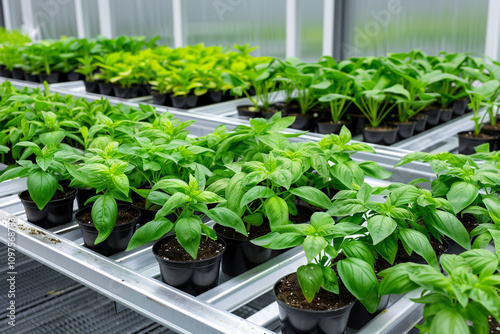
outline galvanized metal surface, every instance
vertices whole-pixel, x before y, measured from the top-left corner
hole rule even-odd
[[[195,298],[168,286],[157,280],[159,269],[151,252],[151,243],[129,253],[120,253],[108,258],[99,255],[85,248],[79,230],[74,222],[46,231],[24,221],[25,217],[24,210],[16,194],[26,188],[25,180],[19,179],[0,184],[0,218],[14,214],[20,218],[16,245],[18,250],[73,279],[169,328],[182,333],[269,333],[279,329],[278,314],[275,303],[270,304],[246,320],[229,313],[268,292],[278,278],[295,270],[301,264],[306,262],[301,249],[294,249],[234,279],[222,274],[219,286]],[[418,177],[431,179],[435,176],[429,166],[419,163],[414,163],[395,169],[394,165],[409,151],[398,148],[373,145],[378,154],[359,152],[352,156],[357,161],[372,160],[394,173],[390,181],[407,182]],[[366,333],[403,333],[420,319],[419,310],[406,296],[396,301],[362,330]],[[174,114],[181,120],[196,119],[197,123],[189,128],[194,136],[205,135],[221,124],[226,124],[229,129],[248,122],[211,115],[200,115],[173,110]],[[308,132],[301,140],[319,141],[323,136]],[[0,241],[6,243],[6,224],[4,219],[0,226]],[[367,178],[367,182],[374,186],[384,186],[388,182]],[[91,97],[86,92],[81,95],[89,99],[96,99],[102,96]],[[55,84],[50,89],[64,93]],[[127,105],[138,106],[137,102],[127,101]],[[167,108],[157,107],[158,112],[165,112]],[[217,106],[210,106],[205,112]],[[28,83],[20,82],[21,87]]]

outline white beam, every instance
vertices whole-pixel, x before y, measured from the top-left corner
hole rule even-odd
[[[287,0],[286,5],[286,57],[297,57],[297,41],[298,37],[297,22],[297,0]]]
[[[500,27],[500,20],[498,19],[500,16],[500,0],[489,0],[486,33],[485,50],[485,54],[495,60],[499,60],[499,53]]]
[[[11,16],[10,1],[8,0],[2,0],[3,12],[3,13],[5,28],[9,30],[13,29],[12,24]]]
[[[29,35],[30,38],[34,41],[41,39],[40,32],[35,26],[34,22],[32,5],[31,0],[21,0],[22,24],[22,30]]]
[[[83,7],[82,0],[74,0],[75,9],[75,13],[77,30],[77,34],[78,38],[85,38],[85,28],[83,14]]]
[[[111,12],[110,4],[110,0],[98,0],[98,11],[100,27],[100,34],[108,38],[112,38]]]
[[[334,16],[335,0],[324,0],[323,13],[323,40],[322,55],[333,56],[334,34],[334,20],[335,14]]]
[[[183,47],[184,45],[183,32],[183,22],[182,7],[181,0],[172,0],[173,20],[174,43],[174,47]]]

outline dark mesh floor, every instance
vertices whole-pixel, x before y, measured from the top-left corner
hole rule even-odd
[[[8,301],[6,293],[0,293],[0,316],[4,319],[0,323],[0,333],[6,333],[19,334],[24,333],[57,334],[77,333],[122,334],[169,334],[174,332],[133,311],[127,309],[117,314],[113,301],[59,273],[20,253],[16,253],[16,327],[7,325],[6,308],[2,305],[7,305]],[[271,294],[266,294],[233,312],[240,317],[246,318],[272,302]],[[7,254],[7,247],[0,243],[0,257],[5,259]],[[0,282],[0,291],[8,291],[8,282],[4,278]],[[3,273],[7,272],[7,264],[3,261],[0,265]]]

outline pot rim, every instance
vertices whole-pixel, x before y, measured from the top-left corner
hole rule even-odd
[[[78,189],[73,187],[67,187],[67,189],[70,189],[74,191],[74,194],[70,195],[70,197],[61,199],[51,200],[46,204],[52,203],[56,203],[68,200],[72,197],[77,195],[78,191]],[[24,201],[30,203],[34,203],[34,201],[32,200],[25,199],[21,198],[21,195],[27,192],[29,193],[29,190],[25,190],[19,193],[18,192],[18,196],[21,201]],[[71,199],[74,200],[74,199],[75,198]]]
[[[297,272],[293,272],[288,274],[281,277],[274,283],[272,291],[276,301],[280,305],[286,308],[299,311],[301,312],[313,314],[323,314],[334,313],[348,309],[352,308],[357,300],[356,298],[350,303],[349,304],[339,308],[327,310],[311,310],[294,307],[287,304],[278,298],[276,294],[276,288],[278,284],[283,278],[295,273]]]
[[[465,134],[473,132],[473,130],[469,130],[471,131],[465,131],[459,132],[458,131],[457,136],[475,141],[482,141],[497,140],[500,136],[500,134],[492,133],[486,133],[485,134],[493,136],[495,138],[491,138],[489,139],[483,138],[469,137],[465,136]],[[483,132],[481,131],[480,133],[485,133]]]
[[[164,237],[156,241],[151,250],[157,260],[162,260],[160,261],[178,264],[183,264],[200,263],[212,261],[217,258],[222,256],[227,248],[226,244],[222,238],[219,241],[219,238],[215,240],[209,239],[215,242],[220,242],[223,244],[223,248],[221,252],[215,256],[207,259],[200,260],[186,261],[182,261],[168,260],[161,257],[155,252],[155,248],[156,248],[165,240],[169,238],[176,237],[176,234],[172,234]],[[207,235],[203,234],[202,233],[202,237]]]
[[[130,208],[136,211],[138,214],[137,218],[129,222],[124,223],[119,225],[115,225],[114,228],[123,228],[125,229],[129,227],[129,225],[137,224],[140,218],[141,214],[139,209],[130,205],[121,204],[117,204],[118,208],[122,207],[123,208]],[[85,207],[79,210],[75,213],[75,219],[74,219],[79,225],[80,226],[93,228],[93,229],[97,230],[93,222],[92,223],[91,225],[84,223],[80,222],[77,217],[83,211],[87,211],[92,210],[92,206],[85,206]]]

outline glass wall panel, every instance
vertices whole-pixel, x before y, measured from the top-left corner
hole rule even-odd
[[[260,47],[251,55],[260,56],[272,56],[284,58],[286,54],[285,42],[286,38],[286,0],[217,0],[213,1],[199,0],[191,0],[189,1],[182,1],[183,11],[185,43],[191,45],[202,43],[206,45],[219,45],[231,47],[235,44],[247,44]]]
[[[23,24],[22,19],[21,1],[17,0],[7,0],[9,4],[9,8],[10,12],[5,14],[10,15],[11,24],[13,29],[21,29]]]
[[[42,39],[57,39],[64,35],[65,36],[77,36],[75,9],[74,1],[70,0],[32,0],[31,2],[34,27],[38,33],[37,38]]]
[[[298,39],[298,58],[307,61],[316,62],[321,57],[322,53],[323,25],[323,0],[298,0],[297,17],[297,21],[299,34]]]
[[[418,47],[429,54],[436,54],[442,51],[455,52],[471,52],[477,55],[484,54],[488,0],[461,1],[460,0],[349,0],[344,2],[345,10],[343,18],[344,25],[343,38],[341,45],[343,58],[355,56],[375,56],[384,55],[389,52],[405,52]]]
[[[88,38],[94,38],[100,35],[100,25],[98,11],[98,3],[97,5],[98,0],[82,0],[83,18],[84,21],[85,35]]]
[[[111,0],[111,17],[113,37],[117,37],[121,35],[138,36],[145,36],[150,39],[158,35],[162,36],[160,37],[159,44],[173,46],[172,0],[150,0],[146,1],[140,0]],[[184,3],[188,3],[186,0]]]

